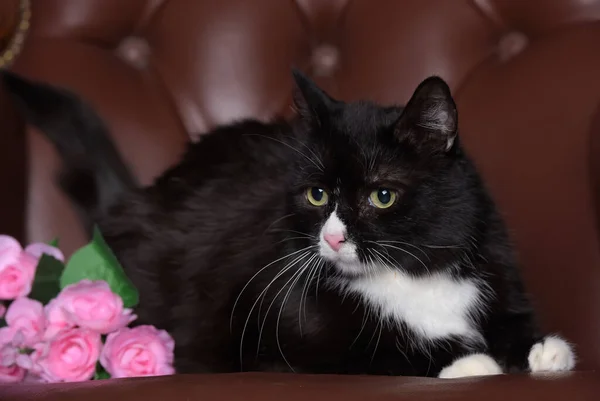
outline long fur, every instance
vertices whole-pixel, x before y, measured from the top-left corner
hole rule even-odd
[[[436,376],[456,359],[475,352],[488,354],[506,371],[527,371],[529,350],[543,338],[519,277],[517,263],[503,223],[474,166],[459,142],[456,108],[445,83],[436,77],[423,81],[406,107],[383,107],[368,102],[346,103],[333,99],[302,75],[295,71],[297,120],[266,123],[250,120],[219,127],[188,148],[181,161],[146,188],[137,187],[108,138],[107,129],[92,109],[72,93],[5,73],[4,79],[28,121],[49,136],[66,162],[67,192],[89,219],[97,224],[141,294],[137,323],[150,323],[169,331],[176,339],[176,365],[178,372],[226,372],[250,370]],[[324,230],[337,230],[346,236],[344,244],[353,262],[345,262],[323,242]],[[377,209],[369,199],[369,193],[383,187],[397,194],[396,203],[387,209]],[[306,201],[311,187],[328,192],[330,201],[319,208]]]
[[[67,90],[40,83],[33,84],[8,71],[3,71],[4,85],[13,96],[15,105],[28,122],[44,133],[53,143],[66,166],[59,178],[59,184],[73,200],[84,222],[90,233],[93,222],[90,218],[93,213],[105,211],[107,207],[115,202],[118,195],[137,186],[137,182],[121,159],[108,134],[106,125],[93,109],[81,101],[79,97]]]

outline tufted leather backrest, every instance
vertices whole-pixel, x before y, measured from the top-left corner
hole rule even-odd
[[[483,174],[508,221],[519,250],[525,277],[547,329],[560,331],[579,346],[583,368],[600,367],[600,260],[597,214],[591,190],[589,139],[591,118],[600,100],[600,1],[590,0],[237,0],[33,0],[32,29],[14,69],[29,76],[69,87],[91,102],[111,127],[117,146],[143,183],[148,183],[168,166],[176,162],[187,139],[194,138],[216,125],[251,115],[265,120],[276,114],[288,114],[291,89],[290,66],[297,66],[307,71],[334,96],[347,100],[366,98],[386,103],[406,101],[420,80],[435,73],[444,77],[454,90],[459,107],[461,135]],[[41,136],[30,130],[28,137],[29,175],[27,232],[30,240],[48,240],[59,234],[68,252],[83,244],[84,238],[75,214],[51,180],[58,164],[56,154]]]

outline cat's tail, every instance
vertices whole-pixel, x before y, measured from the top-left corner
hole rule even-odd
[[[1,73],[5,88],[13,100],[17,109],[26,121],[47,136],[57,150],[64,163],[64,168],[59,175],[59,184],[82,214],[85,223],[89,228],[93,223],[93,216],[109,207],[120,194],[138,186],[136,181],[125,164],[112,142],[107,128],[98,114],[78,96],[68,90],[47,84],[26,79],[12,72],[5,70]]]

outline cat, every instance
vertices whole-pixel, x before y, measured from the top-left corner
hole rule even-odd
[[[169,331],[176,341],[175,362],[178,373],[256,371],[425,376],[447,378],[519,372],[560,371],[574,369],[575,355],[571,345],[561,337],[542,333],[521,280],[515,255],[502,219],[459,138],[457,110],[449,88],[443,79],[433,76],[420,83],[405,106],[382,106],[366,101],[347,103],[333,98],[303,74],[294,69],[296,118],[269,122],[246,120],[215,128],[197,143],[190,143],[181,161],[145,188],[138,185],[116,151],[102,120],[91,107],[71,91],[3,72],[4,83],[26,121],[48,135],[66,164],[60,183],[91,227],[95,222],[140,292],[137,324],[151,324]]]

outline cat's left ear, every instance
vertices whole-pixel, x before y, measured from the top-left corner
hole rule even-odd
[[[293,69],[292,72],[295,83],[294,94],[293,98],[295,106],[301,116],[305,118],[320,121],[337,101],[332,98],[324,91],[317,86],[313,81],[297,69]]]
[[[407,140],[417,145],[423,145],[434,150],[446,152],[452,148],[458,133],[458,119],[456,107],[449,88],[444,80],[435,75],[424,80],[417,88],[405,108],[397,124],[395,133],[399,140]]]

